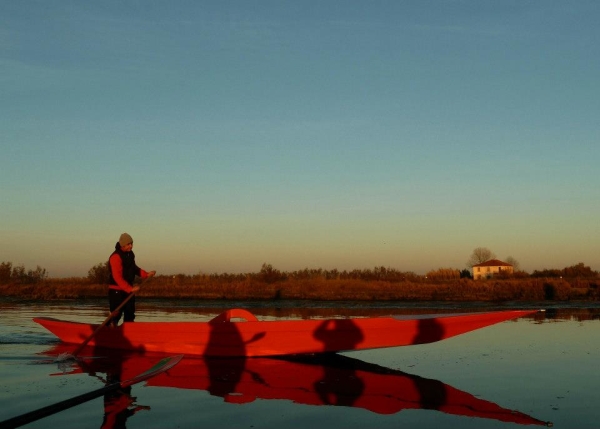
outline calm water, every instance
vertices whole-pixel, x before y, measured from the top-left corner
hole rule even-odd
[[[534,305],[527,308],[547,308],[546,312],[533,317],[503,323],[433,344],[348,353],[329,359],[276,360],[272,359],[222,360],[185,359],[173,369],[144,383],[134,385],[128,393],[105,398],[101,397],[30,424],[27,428],[70,427],[85,428],[115,427],[140,428],[332,428],[513,428],[549,421],[557,428],[600,428],[598,376],[597,366],[600,361],[600,305],[582,305],[560,306]],[[0,421],[101,387],[118,374],[125,379],[150,368],[160,357],[143,355],[105,355],[66,364],[56,362],[55,358],[63,349],[54,336],[30,320],[37,315],[78,321],[99,323],[108,315],[103,302],[21,303],[6,301],[0,301]],[[180,320],[206,321],[229,307],[249,308],[259,319],[352,316],[478,311],[497,307],[479,305],[427,304],[336,304],[258,303],[142,302],[138,304],[138,321]]]

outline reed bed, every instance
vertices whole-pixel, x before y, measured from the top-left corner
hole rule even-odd
[[[289,277],[266,281],[252,275],[225,277],[204,275],[190,276],[181,275],[177,276],[160,276],[141,282],[140,296],[155,299],[241,300],[300,300],[323,301],[470,301],[493,302],[516,301],[565,301],[574,300],[597,301],[600,297],[596,279],[573,279],[541,278],[473,280],[469,279],[438,280],[415,279],[391,281],[316,277],[303,279]],[[49,278],[35,283],[9,283],[0,285],[1,296],[30,300],[80,299],[106,297],[108,285],[92,283],[86,278],[53,279]]]

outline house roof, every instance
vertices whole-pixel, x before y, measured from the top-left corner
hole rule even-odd
[[[496,259],[492,259],[482,263],[473,265],[473,267],[482,267],[501,266],[513,266],[510,264]]]

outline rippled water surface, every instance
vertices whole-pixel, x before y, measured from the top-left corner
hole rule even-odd
[[[515,428],[552,422],[555,428],[598,428],[600,395],[597,384],[600,355],[600,306],[587,304],[542,305],[507,305],[499,308],[546,308],[545,312],[529,317],[503,323],[432,344],[346,353],[332,356],[295,359],[230,359],[210,360],[186,357],[171,370],[123,391],[116,391],[29,424],[28,428],[66,427],[89,428],[287,428],[445,428]],[[31,303],[0,300],[0,421],[69,398],[104,387],[118,378],[128,379],[151,367],[161,357],[149,355],[107,353],[99,355],[90,352],[77,361],[56,362],[59,353],[70,350],[31,319],[42,316],[99,324],[108,315],[103,301]],[[328,303],[261,303],[140,301],[138,305],[137,321],[207,321],[224,310],[234,307],[248,308],[261,320],[372,316],[483,311],[497,308],[481,304]]]

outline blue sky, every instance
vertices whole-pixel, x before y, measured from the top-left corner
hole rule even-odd
[[[475,247],[487,247],[501,259],[512,255],[526,271],[569,266],[581,262],[600,271],[600,120],[600,3],[596,1],[513,0],[499,1],[154,1],[25,1],[0,3],[0,181],[0,261],[47,269],[51,277],[85,276],[91,267],[107,259],[121,232],[131,233],[139,266],[162,274],[258,271],[264,262],[286,271],[308,268],[362,269],[384,266],[422,274],[441,267],[463,268]]]

